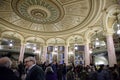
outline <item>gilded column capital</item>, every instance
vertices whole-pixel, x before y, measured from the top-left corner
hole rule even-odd
[[[105,36],[111,36],[116,32],[111,28],[112,29],[108,29],[108,30],[104,32]]]
[[[87,38],[84,42],[85,45],[90,43],[90,40],[88,39]]]
[[[44,47],[49,45],[45,42],[43,45]]]
[[[65,42],[64,46],[69,46],[69,42]]]
[[[21,45],[25,45],[26,43],[27,42],[23,40],[22,42],[21,40]]]

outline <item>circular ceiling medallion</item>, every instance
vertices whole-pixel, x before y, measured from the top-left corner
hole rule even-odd
[[[47,13],[44,11],[39,9],[35,9],[31,11],[31,15],[37,19],[41,19],[42,17],[42,19],[47,17]]]
[[[61,6],[56,5],[56,3],[49,0],[44,0],[46,1],[42,0],[12,0],[12,7],[14,11],[16,14],[24,19],[35,23],[42,24],[55,23],[61,20],[62,19],[64,14],[63,13],[64,9],[63,11],[63,8],[60,8]]]

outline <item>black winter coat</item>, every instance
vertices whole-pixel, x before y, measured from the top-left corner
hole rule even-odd
[[[0,80],[20,80],[18,78],[12,70],[6,67],[0,67]]]

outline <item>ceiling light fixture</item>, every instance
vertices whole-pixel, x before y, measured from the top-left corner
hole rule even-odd
[[[57,43],[57,39],[55,37],[55,40],[54,51],[57,51],[58,49]]]
[[[33,48],[34,53],[36,53],[37,49],[37,45],[36,42],[37,44],[37,39],[35,35],[34,39]]]
[[[96,36],[95,43],[95,47],[99,47],[100,45],[99,38],[98,40],[97,30],[94,32],[96,32]]]
[[[33,46],[33,50],[36,50],[36,46]]]
[[[14,46],[13,45],[13,41],[11,40],[9,44],[10,47]]]
[[[74,48],[76,51],[78,49],[77,38],[78,37],[75,37],[75,41]]]

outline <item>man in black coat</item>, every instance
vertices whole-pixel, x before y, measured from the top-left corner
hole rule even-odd
[[[25,61],[25,66],[27,70],[27,71],[26,79],[24,80],[45,80],[45,76],[44,72],[41,67],[40,68],[37,64],[36,66],[36,61],[34,57],[29,57],[25,58],[25,59],[24,63]]]
[[[19,78],[21,79],[23,74],[25,74],[25,70],[24,65],[22,61],[20,61],[18,65]]]
[[[8,57],[3,57],[1,58],[0,59],[0,80],[20,80],[18,78],[12,70],[11,68],[10,70],[12,62]]]

